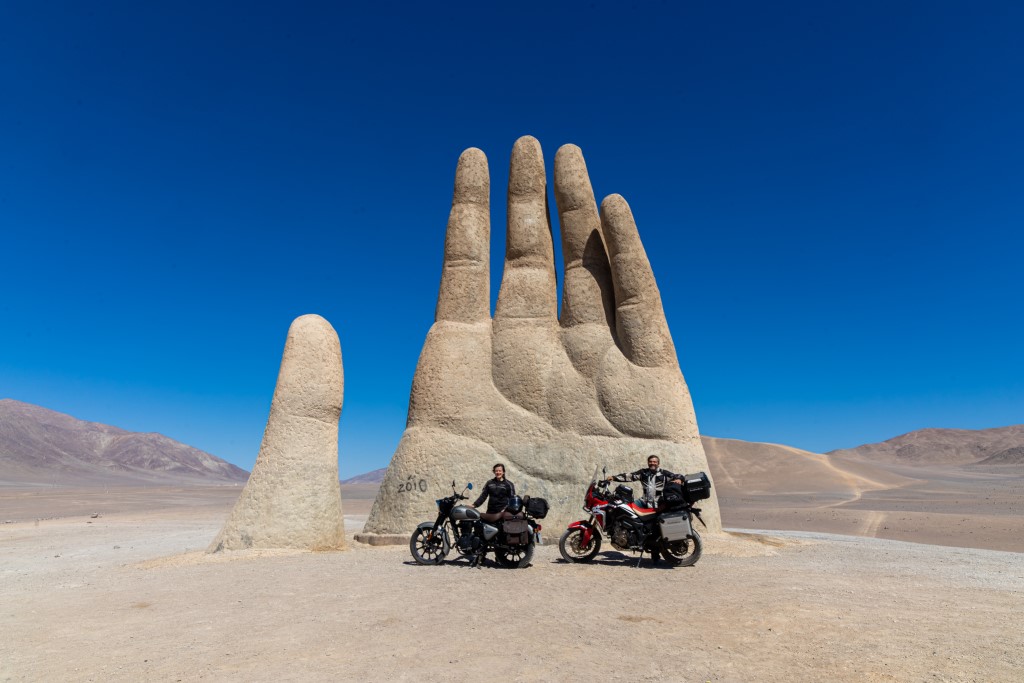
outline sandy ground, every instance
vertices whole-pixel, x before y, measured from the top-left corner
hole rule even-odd
[[[1019,681],[1024,667],[1024,554],[802,532],[751,533],[708,538],[704,558],[693,568],[660,569],[612,550],[590,565],[566,565],[553,544],[540,547],[530,569],[471,568],[459,562],[429,568],[413,564],[405,547],[370,548],[358,545],[343,553],[237,553],[212,556],[202,552],[221,526],[238,491],[221,488],[37,492],[0,491],[0,540],[0,681],[385,680],[408,681],[475,680],[532,681],[605,679],[627,681]],[[346,527],[353,534],[366,518],[373,486],[345,490]],[[915,497],[905,492],[898,504],[913,507]]]

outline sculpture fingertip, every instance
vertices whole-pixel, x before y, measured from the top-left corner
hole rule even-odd
[[[489,169],[485,154],[479,148],[468,148],[460,155],[456,171],[455,188],[453,203],[476,203],[485,206],[489,203]]]
[[[538,197],[544,194],[546,182],[543,154],[540,144],[534,137],[528,135],[519,138],[515,143],[512,152],[510,166],[510,174],[508,190],[510,196],[527,196]]]
[[[580,147],[571,143],[566,143],[558,148],[555,158],[557,163],[560,158],[571,157],[582,157],[582,151]]]
[[[460,154],[459,161],[460,164],[464,162],[469,163],[482,163],[486,165],[487,161],[485,153],[480,149],[475,147],[471,147],[466,149]]]
[[[303,314],[294,319],[290,327],[297,329],[301,327],[303,328],[307,327],[311,328],[316,327],[323,329],[330,329],[333,333],[333,328],[327,320],[318,314]]]
[[[540,143],[533,135],[525,135],[518,138],[515,143],[513,149],[520,148],[527,146],[536,147],[539,151],[540,147]]]
[[[630,210],[628,203],[622,195],[615,193],[617,194],[611,194],[605,197],[601,204],[601,208],[602,214],[606,212],[619,212],[623,210],[629,212]]]

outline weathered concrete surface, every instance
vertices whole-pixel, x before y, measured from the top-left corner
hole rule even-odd
[[[225,526],[209,548],[210,552],[251,548],[294,548],[316,550],[337,550],[346,547],[338,471],[338,424],[343,402],[343,375],[341,351],[338,336],[326,320],[316,315],[305,315],[296,319],[289,329],[271,409],[260,450],[251,475]]]
[[[545,496],[553,508],[543,523],[547,537],[557,537],[569,521],[580,517],[583,494],[596,466],[606,466],[610,474],[644,467],[648,454],[659,454],[663,467],[676,472],[708,471],[688,389],[681,373],[654,277],[627,202],[618,195],[609,196],[598,210],[582,153],[573,145],[562,146],[555,158],[555,193],[561,226],[565,276],[561,319],[557,312],[557,289],[543,158],[539,143],[530,136],[516,141],[512,154],[507,200],[508,224],[504,273],[493,320],[489,308],[489,176],[486,158],[479,149],[467,149],[458,160],[435,322],[428,333],[413,382],[407,428],[389,467],[363,533],[355,537],[366,543],[406,542],[417,523],[436,517],[435,499],[470,481],[479,487],[491,476],[491,465],[500,461],[521,494]],[[711,531],[722,528],[716,497],[701,506]]]

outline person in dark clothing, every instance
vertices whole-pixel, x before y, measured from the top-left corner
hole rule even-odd
[[[633,481],[640,481],[643,487],[643,501],[647,506],[652,508],[656,507],[667,482],[682,484],[682,476],[660,468],[660,458],[655,455],[650,455],[647,461],[648,465],[646,469],[641,469],[631,473],[624,473],[607,477],[608,481],[628,482]],[[657,549],[651,552],[653,562],[657,563],[660,559],[660,553]]]
[[[515,495],[515,488],[513,483],[505,479],[505,469],[503,464],[499,463],[494,465],[493,469],[494,477],[485,484],[482,492],[478,499],[473,503],[473,507],[478,507],[487,499],[487,514],[501,513],[506,507],[510,498]]]
[[[606,480],[622,482],[640,481],[643,487],[643,498],[650,507],[656,507],[667,482],[682,484],[682,476],[660,468],[660,458],[656,455],[650,455],[648,459],[648,467],[631,473],[625,473],[609,476]]]

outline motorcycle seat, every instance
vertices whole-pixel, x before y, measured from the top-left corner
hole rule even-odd
[[[480,515],[482,520],[488,522],[493,523],[505,520],[514,519],[522,519],[523,517],[522,513],[514,515],[506,510],[496,513],[487,513],[481,512]]]
[[[653,508],[648,508],[644,506],[640,505],[636,503],[631,503],[630,507],[637,515],[642,517],[652,515],[658,513],[657,509]]]

